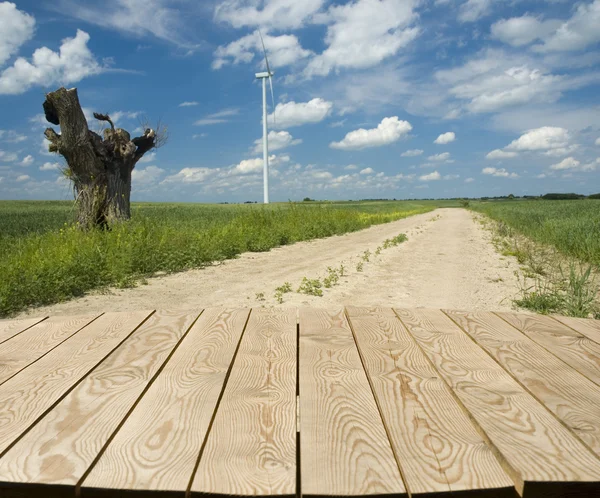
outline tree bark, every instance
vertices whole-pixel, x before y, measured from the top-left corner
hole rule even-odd
[[[60,126],[60,136],[51,128],[46,129],[45,136],[50,141],[49,150],[61,154],[65,159],[68,166],[65,173],[73,183],[78,209],[78,222],[83,229],[98,226],[106,227],[116,222],[130,219],[130,201],[132,172],[139,159],[156,145],[156,133],[150,129],[146,129],[144,135],[131,139],[129,133],[124,129],[116,128],[108,115],[94,113],[95,118],[110,123],[110,129],[105,129],[103,137],[88,129],[88,124],[80,105],[76,88],[70,89],[61,88],[48,94],[43,105],[47,121]]]

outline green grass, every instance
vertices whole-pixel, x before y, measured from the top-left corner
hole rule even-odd
[[[232,258],[245,251],[266,251],[271,248],[300,241],[346,233],[433,210],[438,206],[448,206],[452,203],[387,201],[340,203],[320,203],[256,205],[224,205],[137,203],[132,206],[132,220],[109,231],[82,232],[73,225],[74,211],[70,202],[0,201],[0,316],[9,316],[28,307],[55,303],[81,295],[90,290],[109,286],[128,287],[157,272],[173,272],[202,267],[212,262]]]
[[[600,266],[600,200],[590,200],[560,201],[549,201],[543,200],[533,201],[487,202],[471,202],[471,208],[505,224],[536,242],[553,246],[565,255],[574,257],[581,261]]]

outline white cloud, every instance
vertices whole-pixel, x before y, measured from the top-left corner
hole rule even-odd
[[[138,111],[114,111],[109,114],[113,123],[117,124],[117,122],[123,119],[132,120],[137,118],[141,113]]]
[[[325,0],[266,0],[259,2],[252,0],[225,0],[215,7],[214,17],[217,21],[226,22],[237,28],[248,26],[268,26],[279,29],[295,29],[300,27],[324,5]]]
[[[595,145],[600,146],[600,138],[597,138],[595,141]]]
[[[407,135],[412,130],[412,126],[409,122],[399,120],[397,116],[384,118],[376,128],[367,130],[362,128],[348,133],[342,141],[338,142],[332,142],[329,147],[344,150],[363,149],[363,148],[384,146],[392,143]]]
[[[475,182],[475,179],[471,177],[465,179],[465,183],[471,183]]]
[[[460,175],[456,174],[448,174],[443,177],[444,180],[455,180],[460,178]]]
[[[544,21],[539,18],[528,15],[506,19],[502,19],[493,24],[491,28],[492,37],[510,45],[515,47],[522,46],[529,44],[537,39],[543,39],[558,28],[562,22],[555,20],[550,20]]]
[[[596,0],[588,4],[584,3],[579,4],[573,16],[569,20],[565,22],[550,36],[545,39],[543,43],[534,47],[537,51],[546,52],[554,51],[559,52],[581,50],[600,41],[600,0]]]
[[[262,45],[258,31],[254,32],[226,45],[218,47],[214,53],[215,58],[212,64],[212,69],[219,69],[225,65],[230,64],[249,63],[253,61],[258,54],[258,61],[263,61],[263,52]],[[269,61],[271,68],[276,68],[294,64],[296,62],[311,55],[311,51],[303,49],[300,44],[298,38],[294,35],[288,35],[272,36],[263,32],[263,38]]]
[[[572,157],[569,157],[556,164],[551,165],[550,168],[552,170],[559,170],[576,169],[580,166],[581,162],[577,160]]]
[[[436,154],[428,157],[428,160],[437,162],[446,161],[450,159],[450,153],[446,152],[438,154]]]
[[[94,3],[85,3],[78,0],[58,0],[57,8],[62,14],[82,20],[86,22],[128,34],[141,37],[151,35],[189,50],[197,48],[198,44],[190,41],[196,33],[187,21],[186,2],[177,2],[176,7],[171,0],[106,0]]]
[[[518,156],[517,152],[508,151],[504,151],[500,149],[496,149],[486,154],[486,159],[492,160],[497,159],[505,159],[514,158]]]
[[[99,64],[87,46],[90,36],[85,32],[78,29],[75,38],[67,38],[63,40],[58,53],[44,47],[35,50],[31,62],[21,57],[16,60],[12,66],[2,71],[0,75],[0,94],[20,94],[25,92],[33,86],[37,85],[46,87],[58,84],[64,85],[77,82],[87,77],[103,72],[105,68]]]
[[[275,126],[280,129],[307,124],[313,124],[323,121],[331,112],[333,105],[332,103],[321,98],[315,98],[307,102],[301,102],[297,103],[293,101],[277,104],[275,111]],[[268,115],[268,122],[273,123],[273,114]]]
[[[561,147],[548,150],[542,153],[543,155],[553,157],[559,157],[568,155],[579,149],[579,144],[573,144],[566,147]]]
[[[20,163],[20,165],[26,167],[31,165],[34,161],[34,159],[32,155],[27,155],[27,156],[23,158],[23,159]]]
[[[508,171],[503,168],[486,167],[482,169],[482,174],[487,175],[489,175],[497,177],[514,178],[518,178],[520,176],[519,175],[513,172],[514,173],[509,173]]]
[[[21,175],[16,178],[17,183],[18,182],[23,182],[31,179],[32,178],[28,175]]]
[[[19,143],[27,140],[27,136],[19,133],[13,130],[0,130],[0,140],[9,143]]]
[[[60,168],[60,164],[58,163],[45,162],[39,169],[41,171],[50,171],[57,170]]]
[[[192,184],[197,183],[203,183],[221,170],[218,168],[213,169],[204,167],[187,167],[180,170],[179,172],[164,179],[161,183],[188,183]]]
[[[184,101],[177,106],[180,107],[186,107],[195,106],[199,105],[199,103],[195,101]]]
[[[359,166],[352,164],[344,167],[344,170],[352,171],[353,170],[357,170]]]
[[[351,3],[332,5],[325,14],[319,16],[318,20],[328,25],[325,41],[327,47],[324,52],[311,60],[304,73],[306,77],[327,75],[335,68],[365,68],[374,66],[389,57],[396,55],[401,48],[405,47],[419,35],[419,29],[412,24],[418,18],[414,10],[418,2],[414,0],[356,0]]]
[[[570,138],[568,130],[560,127],[552,127],[546,126],[537,129],[529,130],[517,139],[510,143],[505,149],[516,151],[535,151],[562,148],[567,146]]]
[[[136,183],[149,184],[158,183],[158,180],[163,176],[164,170],[154,165],[150,165],[145,168],[135,168],[132,172],[132,180],[134,184]]]
[[[0,67],[13,55],[18,52],[19,48],[27,41],[33,37],[35,25],[35,21],[34,17],[24,12],[17,9],[15,4],[10,2],[0,2]]]
[[[371,175],[375,173],[375,171],[370,167],[369,167],[360,171],[360,174],[363,175]]]
[[[424,152],[423,150],[417,149],[411,149],[413,150],[408,150],[401,154],[401,157],[414,157],[422,155]]]
[[[547,175],[543,173],[536,175],[536,178],[541,179],[547,178],[546,177]]]
[[[18,160],[18,158],[17,154],[13,153],[6,152],[2,150],[0,150],[0,162],[14,162]]]
[[[438,137],[434,142],[435,144],[442,145],[448,144],[455,141],[456,140],[456,136],[454,132],[447,132],[438,136]]]
[[[432,173],[420,176],[419,179],[421,181],[434,181],[442,179],[441,178],[441,174],[437,171],[432,172]]]
[[[273,131],[273,130],[268,133],[268,145],[269,151],[273,151],[285,149],[285,148],[302,143],[302,139],[294,139],[290,133],[286,131]],[[262,153],[263,147],[263,139],[259,137],[254,143],[255,145],[253,151],[256,154]]]
[[[145,154],[139,161],[139,163],[150,163],[155,161],[156,157],[156,152],[152,152]]]
[[[239,108],[228,108],[206,116],[205,117],[194,122],[194,125],[199,126],[205,126],[209,125],[226,123],[231,120],[228,118],[235,116],[239,114]]]
[[[461,5],[459,12],[458,19],[462,22],[475,22],[489,13],[490,8],[492,4],[492,0],[468,0]]]
[[[261,172],[263,171],[263,158],[254,158],[252,159],[247,159],[242,161],[231,169],[231,173],[236,174],[245,174]],[[270,155],[268,163],[270,168],[272,167],[276,167],[282,164],[290,161],[290,157],[287,155],[276,156],[278,155]]]

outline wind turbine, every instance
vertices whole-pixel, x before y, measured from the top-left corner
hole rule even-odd
[[[256,73],[255,77],[262,80],[263,110],[263,172],[264,194],[264,204],[269,204],[269,175],[268,152],[268,137],[266,91],[266,81],[268,78],[271,92],[273,109],[273,117],[275,123],[275,107],[272,80],[273,73],[270,68],[262,35],[259,28],[259,34],[263,50],[267,71],[265,72]]]

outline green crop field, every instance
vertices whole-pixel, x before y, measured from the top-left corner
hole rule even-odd
[[[158,272],[172,272],[201,267],[212,262],[230,258],[247,251],[265,251],[271,248],[300,241],[340,234],[430,211],[439,206],[450,207],[458,204],[451,201],[417,201],[317,202],[273,204],[268,206],[256,205],[217,205],[150,203],[132,203],[132,221],[115,227],[111,230],[83,232],[73,225],[74,212],[73,203],[54,201],[0,201],[0,316],[9,316],[27,307],[54,303],[81,295],[88,290],[110,286],[132,286],[140,279]]]
[[[596,266],[600,266],[600,200],[592,199],[585,200],[559,200],[555,201],[545,200],[486,202],[471,202],[471,208],[507,225],[537,242],[554,246],[563,253]]]

